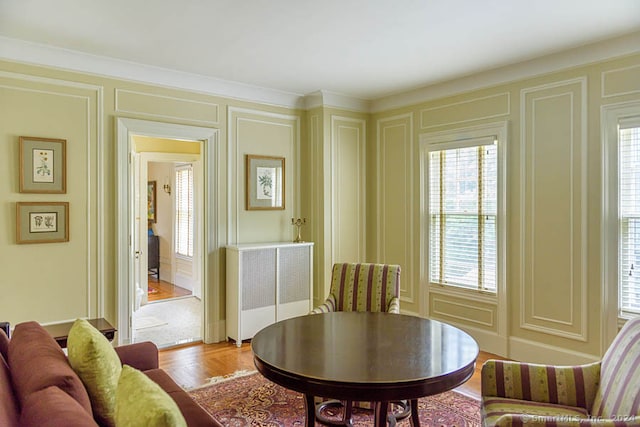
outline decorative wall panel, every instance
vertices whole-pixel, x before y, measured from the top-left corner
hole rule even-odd
[[[413,226],[414,201],[412,175],[413,177],[413,114],[407,114],[378,120],[377,128],[378,139],[377,143],[378,159],[377,175],[378,201],[378,245],[378,260],[385,263],[401,265],[401,299],[411,303],[415,302],[415,285],[418,281],[414,269],[414,253],[413,246],[415,241]]]
[[[522,244],[520,327],[578,340],[586,341],[586,252],[587,248],[586,217],[587,186],[586,181],[586,78],[570,80],[521,90],[521,108],[521,196],[523,217]]]
[[[640,93],[640,65],[630,66],[631,67],[620,68],[603,72],[601,76],[602,84],[602,98],[639,93]]]
[[[471,302],[467,300],[456,299],[446,295],[441,295],[430,293],[430,314],[434,317],[447,321],[479,327],[483,329],[488,329],[497,330],[496,313],[496,308],[495,304],[483,304],[476,301]]]
[[[116,111],[120,113],[134,113],[146,116],[168,119],[183,120],[205,124],[219,124],[219,106],[214,103],[198,101],[174,97],[153,94],[121,89],[116,89]]]
[[[420,129],[427,129],[445,125],[458,124],[483,119],[495,118],[510,114],[510,94],[506,92],[493,95],[487,96],[420,110]]]
[[[365,189],[366,183],[365,166],[366,122],[362,120],[336,116],[332,116],[331,122],[332,136],[331,146],[332,156],[332,256],[332,264],[336,262],[353,262],[364,261],[366,254]]]
[[[0,247],[2,253],[4,282],[10,284],[9,295],[0,302],[0,312],[14,323],[36,319],[45,324],[80,317],[104,316],[103,286],[104,268],[103,240],[104,236],[104,210],[102,204],[104,194],[102,127],[103,87],[99,86],[9,72],[0,72],[0,145],[6,148],[5,154],[0,157],[0,197],[6,205],[0,216],[0,223],[5,231]],[[66,192],[62,194],[18,194],[18,136],[34,136],[65,139],[67,143],[66,162],[68,177]],[[70,202],[69,242],[35,245],[15,245],[14,237],[15,223],[14,202],[43,201]],[[61,296],[65,295],[65,304],[50,304]]]

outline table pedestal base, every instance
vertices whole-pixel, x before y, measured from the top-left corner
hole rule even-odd
[[[411,415],[411,425],[414,427],[419,427],[420,425],[417,408],[418,408],[417,399],[409,401],[375,402],[374,411],[374,426],[384,426],[395,427],[397,423]],[[314,419],[323,425],[336,426],[353,427],[352,413],[353,401],[328,400],[315,405]],[[323,411],[331,407],[343,408],[343,415],[341,420],[330,419],[324,416]],[[305,403],[309,405],[307,396]],[[307,425],[314,426],[315,422]],[[307,418],[309,415],[309,410],[307,409]],[[314,402],[313,395],[310,400]],[[399,407],[399,411],[394,409]]]

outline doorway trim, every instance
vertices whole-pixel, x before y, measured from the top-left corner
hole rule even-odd
[[[117,220],[116,258],[117,282],[115,300],[119,344],[130,343],[132,338],[132,316],[134,300],[134,264],[135,250],[133,246],[134,220],[134,192],[135,178],[133,174],[133,136],[141,136],[192,141],[202,141],[202,150],[201,154],[203,179],[203,220],[202,235],[204,236],[201,269],[203,312],[203,341],[208,342],[220,341],[218,329],[209,327],[211,320],[220,319],[219,306],[213,300],[220,292],[220,282],[214,278],[215,272],[209,272],[209,259],[211,254],[219,248],[218,239],[220,234],[218,219],[218,205],[214,204],[218,197],[218,158],[218,129],[126,118],[118,118],[116,124],[117,145],[116,150],[116,173],[117,179],[116,188]],[[215,262],[211,266],[215,271],[218,267]]]

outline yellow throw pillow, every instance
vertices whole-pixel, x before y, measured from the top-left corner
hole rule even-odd
[[[87,321],[83,319],[77,319],[69,332],[67,343],[69,363],[85,385],[90,398],[94,416],[100,425],[110,427],[115,426],[115,398],[117,385],[122,369],[121,361],[110,342],[94,327]]]
[[[187,424],[180,410],[174,400],[157,384],[142,372],[124,364],[118,384],[116,395],[116,426],[137,427],[186,427]]]

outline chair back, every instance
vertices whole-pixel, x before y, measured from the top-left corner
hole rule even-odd
[[[600,384],[590,414],[595,417],[613,418],[615,416],[640,415],[640,317],[626,322],[625,326],[621,329],[602,359],[601,366]]]
[[[386,312],[392,299],[399,297],[400,281],[400,266],[396,265],[365,263],[338,263],[333,266],[330,293],[336,298],[336,311],[355,311]]]

